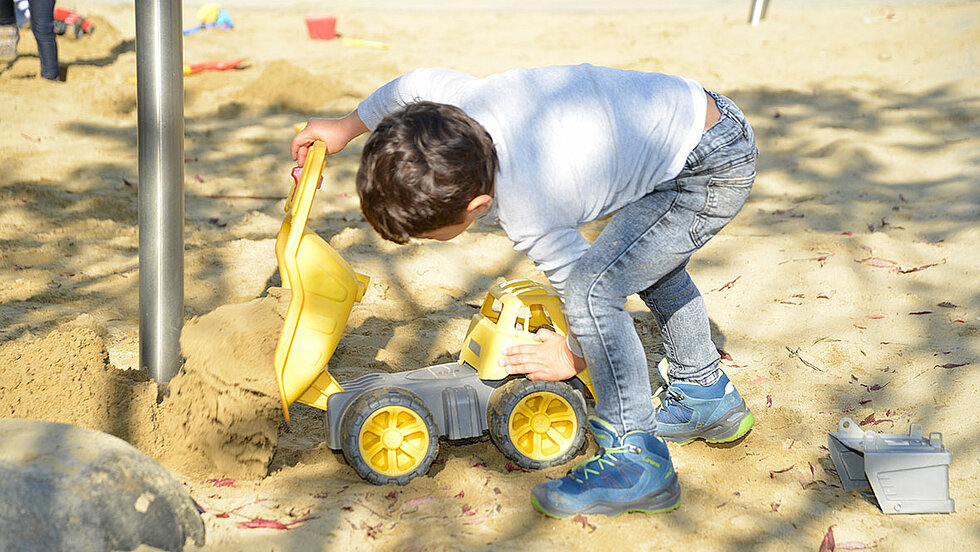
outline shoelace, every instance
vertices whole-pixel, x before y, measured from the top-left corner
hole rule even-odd
[[[686,419],[690,419],[690,415],[691,409],[683,404],[684,395],[673,389],[673,386],[668,386],[665,392],[661,407],[664,411],[670,413],[672,417],[680,421],[684,421]]]
[[[598,475],[607,466],[615,466],[618,460],[614,455],[628,452],[636,454],[642,453],[641,449],[634,445],[623,445],[623,446],[606,449],[600,449],[596,455],[590,458],[569,471],[568,477],[578,483],[582,483],[589,478],[590,474]],[[582,475],[583,479],[578,478]],[[594,467],[591,466],[595,463]]]
[[[663,407],[668,408],[672,406],[679,407],[683,406],[684,395],[673,389],[673,386],[669,386],[666,390],[663,402]]]

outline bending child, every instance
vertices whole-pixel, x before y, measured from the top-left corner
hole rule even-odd
[[[733,101],[683,77],[585,65],[513,70],[481,79],[449,69],[419,69],[391,81],[366,98],[355,111],[340,119],[313,119],[291,142],[292,157],[302,163],[313,140],[323,140],[330,154],[341,151],[352,139],[372,129],[355,181],[365,219],[386,239],[403,244],[413,237],[446,241],[460,235],[480,216],[494,214],[517,250],[525,252],[563,297],[570,335],[566,338],[542,329],[538,344],[510,347],[502,361],[510,374],[526,374],[529,379],[565,380],[588,366],[596,394],[596,415],[588,421],[601,451],[564,477],[539,484],[532,490],[532,502],[541,512],[558,517],[582,514],[616,515],[628,511],[663,512],[679,505],[680,487],[664,440],[726,442],[743,437],[753,425],[753,416],[720,366],[702,297],[686,270],[688,259],[735,216],[750,194],[758,155],[751,127]],[[657,318],[667,351],[669,388],[659,409],[653,407],[646,355],[624,302],[636,292]],[[578,226],[614,213],[593,244],[580,235]]]

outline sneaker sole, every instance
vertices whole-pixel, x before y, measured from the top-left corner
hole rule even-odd
[[[637,512],[652,514],[668,512],[676,509],[680,506],[681,498],[680,485],[675,477],[669,488],[657,495],[668,493],[666,497],[657,501],[666,505],[651,505],[639,504],[643,499],[638,500],[635,504],[625,506],[620,502],[612,502],[598,501],[579,511],[570,511],[552,512],[547,510],[539,501],[537,497],[532,494],[531,499],[533,506],[546,516],[557,519],[563,519],[576,515],[604,515],[610,517],[617,517],[626,513]]]
[[[735,441],[743,437],[750,431],[754,424],[754,416],[748,409],[743,402],[731,410],[717,423],[694,432],[684,432],[673,435],[658,433],[656,434],[666,441],[678,443],[683,446],[700,439],[713,444],[727,443]],[[735,420],[730,420],[734,414],[741,413],[745,415]]]

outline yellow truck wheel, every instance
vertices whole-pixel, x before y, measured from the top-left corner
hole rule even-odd
[[[395,387],[385,387],[366,391],[351,403],[346,412],[341,427],[343,436],[342,450],[348,462],[360,476],[372,483],[380,485],[392,483],[402,485],[427,472],[438,452],[438,432],[431,412],[418,395],[407,389]]]
[[[586,417],[586,409],[583,397],[565,382],[532,381],[519,377],[510,381],[495,391],[490,400],[488,411],[488,422],[491,438],[503,454],[522,467],[533,469],[542,469],[567,462],[580,450],[584,442]]]

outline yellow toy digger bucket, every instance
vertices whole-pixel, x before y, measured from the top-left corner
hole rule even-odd
[[[296,401],[326,410],[328,396],[343,389],[325,369],[343,333],[354,303],[360,301],[369,281],[368,277],[357,273],[328,243],[306,226],[313,200],[325,163],[326,147],[318,140],[309,149],[303,169],[286,202],[284,219],[275,246],[277,260],[284,287],[291,289],[291,296],[275,355],[275,372],[285,419],[289,420],[289,405]]]

